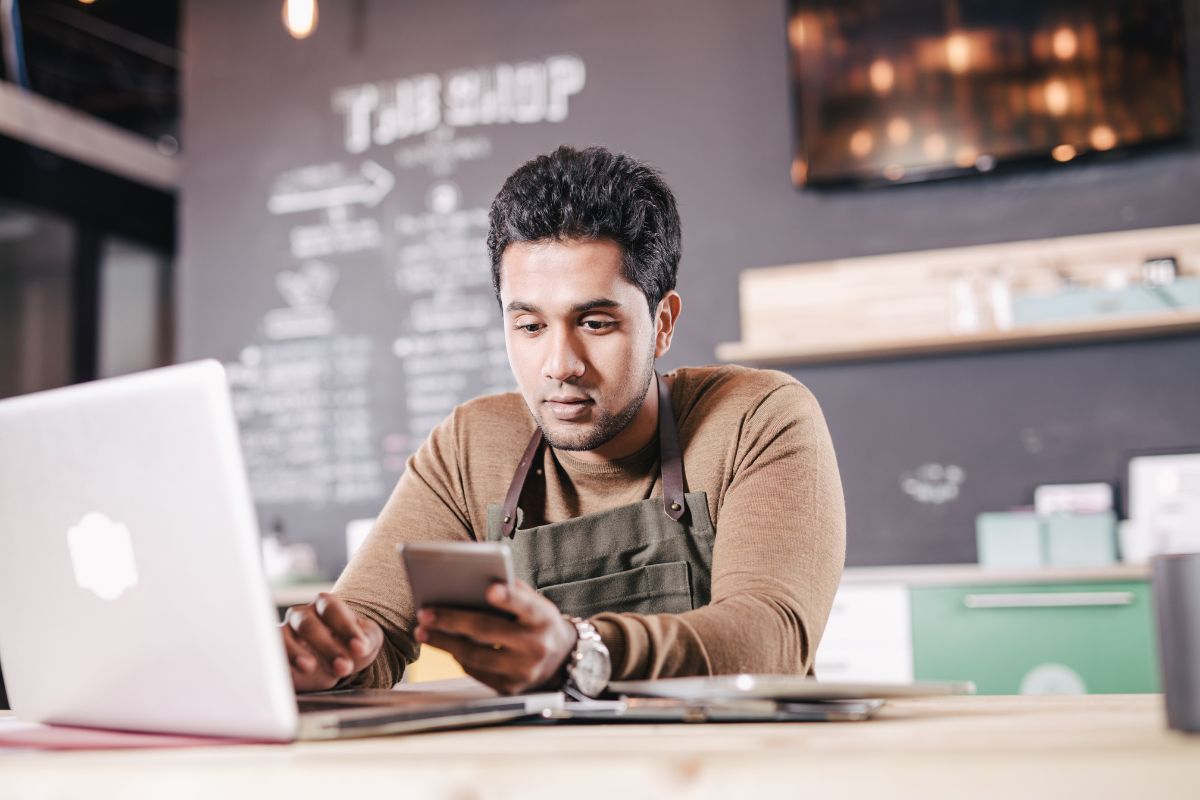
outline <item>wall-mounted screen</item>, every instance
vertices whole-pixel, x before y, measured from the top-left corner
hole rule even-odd
[[[1180,140],[1187,135],[1182,0],[789,0],[788,37],[796,142],[791,176],[797,185],[903,182],[987,171],[1016,162],[1062,163],[1115,151]]]

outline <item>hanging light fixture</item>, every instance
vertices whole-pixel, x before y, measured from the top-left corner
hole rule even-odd
[[[304,39],[311,35],[317,26],[318,18],[317,0],[284,0],[282,12],[283,23],[290,35],[299,40]]]

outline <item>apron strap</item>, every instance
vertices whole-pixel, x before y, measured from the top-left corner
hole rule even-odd
[[[664,513],[674,521],[678,521],[686,514],[684,473],[678,432],[673,411],[670,390],[665,380],[656,372],[659,402],[658,409],[658,432],[660,452],[660,466],[663,489]],[[544,439],[540,429],[536,426],[508,489],[503,505],[502,532],[505,537],[512,537],[517,523],[517,506],[530,469],[539,456]]]
[[[532,465],[540,453],[543,440],[541,429],[535,426],[532,436],[524,453],[507,492],[503,506],[502,529],[504,537],[511,537],[517,523],[517,506],[523,488]]]
[[[659,397],[658,413],[659,419],[659,429],[660,465],[663,490],[664,513],[673,520],[678,522],[686,512],[685,497],[685,484],[680,444],[673,410],[670,390],[664,378],[656,372]]]

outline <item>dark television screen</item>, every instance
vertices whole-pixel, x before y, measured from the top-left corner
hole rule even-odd
[[[902,182],[988,171],[1017,162],[1067,162],[1113,151],[1182,139],[1187,134],[1182,0],[789,0],[788,36],[796,143],[791,175],[795,184]]]

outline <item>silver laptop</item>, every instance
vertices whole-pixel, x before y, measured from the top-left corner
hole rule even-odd
[[[488,691],[335,693],[309,698],[310,712],[298,708],[274,607],[260,565],[258,528],[244,470],[224,370],[217,361],[203,361],[0,401],[0,654],[12,709],[24,720],[115,729],[275,740],[369,735],[498,722],[561,707],[558,693],[502,698]]]

